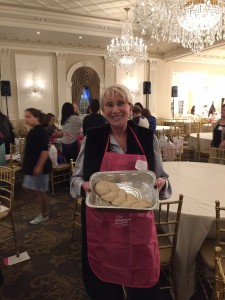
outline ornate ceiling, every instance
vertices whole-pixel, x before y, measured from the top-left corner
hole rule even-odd
[[[121,35],[121,21],[124,17],[124,7],[130,7],[132,12],[134,0],[124,0],[120,1],[114,0],[78,0],[0,0],[0,47],[11,47],[21,49],[32,49],[36,50],[75,53],[98,55],[105,55],[107,46],[113,38]],[[169,61],[170,60],[179,59],[183,61],[197,61],[215,63],[225,63],[225,41],[215,48],[205,51],[198,55],[194,55],[188,50],[177,44],[170,44],[166,42],[157,43],[156,41],[149,39],[143,39],[147,45],[150,58],[157,58]],[[134,35],[140,36],[140,32],[134,28]]]

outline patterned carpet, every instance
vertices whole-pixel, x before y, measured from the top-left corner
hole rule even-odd
[[[0,290],[0,300],[23,300],[27,299],[42,300],[88,300],[89,298],[84,289],[81,274],[81,265],[80,261],[81,251],[81,230],[77,226],[73,241],[71,241],[71,233],[74,207],[74,203],[70,196],[68,187],[62,187],[56,191],[56,195],[53,197],[49,194],[50,202],[50,220],[45,223],[37,225],[30,225],[29,221],[35,217],[38,213],[38,206],[34,199],[30,199],[29,195],[24,192],[21,188],[17,187],[15,195],[14,211],[14,215],[17,231],[17,236],[20,247],[20,252],[27,251],[31,259],[11,266],[5,266],[1,258],[0,265],[4,279],[4,284]],[[15,254],[13,241],[12,239],[0,246],[0,257],[4,258]],[[163,293],[160,300],[171,300],[169,293]]]
[[[58,189],[55,197],[50,196],[50,221],[39,225],[30,225],[29,221],[38,214],[38,207],[36,202],[27,195],[20,189],[16,189],[14,208],[14,215],[17,231],[17,236],[20,246],[20,252],[27,251],[31,259],[12,266],[4,266],[2,260],[0,264],[4,279],[4,284],[1,288],[0,295],[0,299],[5,300],[13,299],[18,300],[26,299],[49,300],[73,300],[87,300],[90,298],[86,295],[81,278],[81,271],[80,256],[81,247],[80,228],[76,228],[76,232],[74,237],[74,241],[71,241],[71,233],[74,203],[69,194],[68,188],[62,187],[60,192]],[[13,240],[9,240],[8,242],[1,244],[0,253],[1,258],[13,255],[15,254]]]

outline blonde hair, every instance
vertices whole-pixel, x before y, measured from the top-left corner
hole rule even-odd
[[[118,96],[122,97],[122,99],[126,100],[128,100],[126,101],[132,105],[132,98],[130,90],[125,86],[120,84],[114,84],[116,85],[112,85],[106,88],[101,98],[101,109],[102,109],[104,104],[104,100],[111,97]]]

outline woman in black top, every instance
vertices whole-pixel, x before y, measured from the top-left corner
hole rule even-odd
[[[213,138],[211,144],[212,147],[221,148],[225,149],[225,104],[223,104],[221,110],[221,118],[219,119],[215,125],[213,132]]]
[[[86,133],[89,128],[98,127],[104,124],[105,124],[105,119],[102,115],[98,113],[100,109],[100,103],[98,99],[93,99],[90,104],[89,111],[90,109],[90,114],[86,116],[85,117],[83,121],[83,134],[86,135]]]

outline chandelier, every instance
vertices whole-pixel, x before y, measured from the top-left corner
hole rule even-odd
[[[202,31],[203,30],[209,30],[215,26],[220,22],[222,14],[222,11],[218,4],[217,0],[206,1],[202,0],[197,0],[193,1],[189,1],[185,4],[180,6],[180,8],[178,12],[178,22],[182,28],[188,31],[192,32],[198,30]]]
[[[137,0],[134,13],[135,22],[141,26],[142,33],[158,41],[162,40],[165,41],[177,43],[181,43],[183,47],[188,48],[195,52],[198,52],[209,46],[213,45],[217,41],[225,37],[223,16],[225,4],[223,0],[174,0],[176,1],[168,0]]]
[[[147,50],[147,46],[144,44],[142,39],[136,38],[133,37],[132,22],[128,15],[129,8],[124,8],[127,14],[126,18],[122,26],[122,31],[120,39],[118,38],[112,39],[111,44],[107,48],[107,56],[106,58],[107,62],[124,69],[127,73],[136,65],[145,61],[148,57]]]

